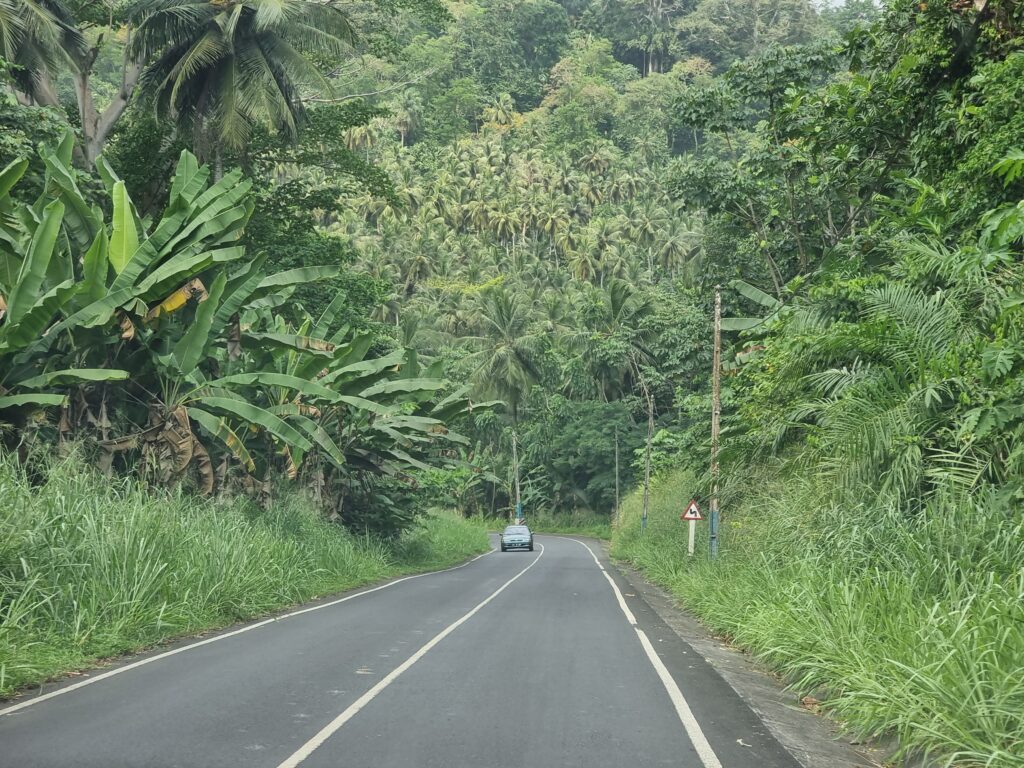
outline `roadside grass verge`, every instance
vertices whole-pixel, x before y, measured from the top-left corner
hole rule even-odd
[[[679,521],[680,499],[689,499],[697,485],[685,471],[661,479],[652,493],[647,532],[639,534],[640,496],[628,499],[613,541],[612,555],[631,562],[667,589],[703,621],[783,674],[799,695],[812,694],[847,728],[863,736],[896,736],[901,748],[895,759],[921,755],[945,766],[1000,768],[1024,767],[1024,520],[1018,512],[985,498],[957,502],[937,500],[918,517],[885,508],[842,509],[829,502],[813,483],[754,477],[749,487],[760,490],[724,516],[719,562],[708,561],[706,524],[699,524],[698,557],[686,557],[686,526]]]
[[[206,501],[178,492],[158,493],[128,479],[101,477],[75,458],[52,461],[32,483],[12,460],[0,456],[0,696],[109,656],[143,648],[162,640],[249,619],[300,602],[401,574],[450,566],[489,548],[485,526],[447,513],[432,513],[399,540],[389,543],[353,535],[323,519],[301,494],[286,494],[265,511],[243,499]]]

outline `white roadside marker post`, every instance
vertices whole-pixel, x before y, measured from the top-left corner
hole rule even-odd
[[[693,558],[695,550],[695,538],[696,522],[703,519],[698,505],[696,500],[691,500],[685,511],[680,517],[681,520],[688,522],[689,529],[688,532],[688,556]]]

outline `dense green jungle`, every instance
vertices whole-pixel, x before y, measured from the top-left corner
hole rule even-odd
[[[144,613],[121,638],[25,661],[26,636],[76,637],[37,586],[67,575],[29,573],[62,518],[63,483],[129,507],[165,504],[167,515],[225,517],[225,537],[295,516],[304,537],[344,536],[347,549],[310,554],[329,563],[350,559],[361,535],[380,562],[402,567],[411,541],[443,529],[445,556],[413,558],[426,567],[480,549],[482,529],[429,511],[456,510],[465,518],[508,519],[517,501],[538,529],[610,532],[612,551],[667,587],[710,626],[756,654],[850,730],[892,744],[888,758],[960,766],[1024,766],[1024,178],[1024,6],[1017,0],[847,0],[468,0],[0,0],[0,489],[17,503],[0,514],[0,690],[152,636]],[[684,502],[709,500],[713,322],[716,289],[722,298],[721,557],[685,557]],[[275,581],[265,602],[180,620],[180,632],[355,582],[316,575],[289,591]]]

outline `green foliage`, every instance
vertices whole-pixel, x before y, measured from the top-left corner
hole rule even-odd
[[[894,759],[926,754],[938,765],[1019,767],[1024,729],[1024,692],[1020,674],[1021,634],[1012,629],[1020,619],[1022,542],[1020,517],[1013,506],[987,495],[935,498],[914,518],[886,502],[847,507],[831,501],[832,489],[813,480],[769,466],[726,481],[744,487],[742,503],[724,506],[721,562],[708,561],[706,527],[699,523],[698,554],[691,562],[685,558],[687,527],[677,519],[685,500],[700,493],[702,486],[687,470],[665,476],[654,486],[646,533],[639,533],[640,494],[628,498],[614,533],[612,550],[669,590],[712,629],[749,650],[785,677],[797,696],[810,695],[822,700],[823,709],[863,736],[896,737],[901,749]]]
[[[352,534],[324,520],[312,498],[289,489],[274,493],[274,503],[265,508],[243,498],[202,501],[181,492],[155,492],[134,480],[100,477],[75,454],[60,460],[35,456],[32,477],[8,455],[0,456],[0,488],[5,502],[0,513],[0,692],[7,693],[113,655],[151,645],[165,639],[230,624],[317,597],[408,572],[447,567],[489,547],[483,528],[446,514],[422,515],[419,526],[390,542]]]
[[[316,320],[300,313],[298,328],[270,312],[298,286],[336,276],[340,268],[306,266],[266,276],[263,257],[237,268],[245,250],[235,245],[253,209],[246,197],[249,187],[237,171],[210,185],[210,170],[184,151],[170,186],[168,206],[155,226],[140,218],[122,182],[106,164],[100,167],[113,201],[110,224],[86,204],[67,165],[72,152],[70,136],[53,152],[43,152],[48,171],[46,192],[34,206],[18,205],[8,194],[29,165],[22,160],[0,174],[0,210],[7,215],[2,244],[0,359],[5,363],[0,384],[0,412],[26,436],[40,406],[62,406],[58,437],[91,432],[98,437],[106,468],[120,455],[137,456],[145,473],[162,482],[177,481],[194,469],[200,489],[210,494],[218,481],[200,431],[221,443],[221,483],[235,475],[251,486],[256,472],[268,480],[277,466],[294,480],[307,457],[312,465],[304,480],[329,496],[337,509],[369,510],[345,505],[345,494],[371,474],[401,479],[409,469],[427,467],[437,442],[465,442],[443,423],[469,407],[469,401],[409,351],[369,356],[374,338],[340,323],[348,303],[345,294],[337,294]],[[372,526],[376,532],[394,534],[411,526],[413,515],[384,504],[391,512]],[[341,519],[365,528],[362,518],[350,513]]]

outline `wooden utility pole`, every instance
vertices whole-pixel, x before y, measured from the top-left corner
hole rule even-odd
[[[647,400],[648,412],[648,429],[645,456],[645,470],[642,517],[641,522],[641,531],[645,531],[647,526],[649,503],[649,498],[652,448],[654,424],[654,405],[653,398],[643,378],[641,376],[641,382],[644,393]]]
[[[514,469],[515,499],[515,508],[511,518],[513,522],[521,517],[522,508],[520,490],[520,477],[518,456],[517,443],[517,432],[513,429],[512,436],[513,459]]]
[[[710,537],[710,555],[713,560],[718,556],[719,500],[719,447],[721,404],[720,392],[721,382],[721,301],[720,286],[716,285],[715,292],[713,368],[712,383],[711,463],[711,476],[710,523],[709,529]]]
[[[613,517],[613,521],[617,522],[618,520],[620,501],[620,484],[619,461],[619,435],[617,427],[615,433],[615,508]]]

